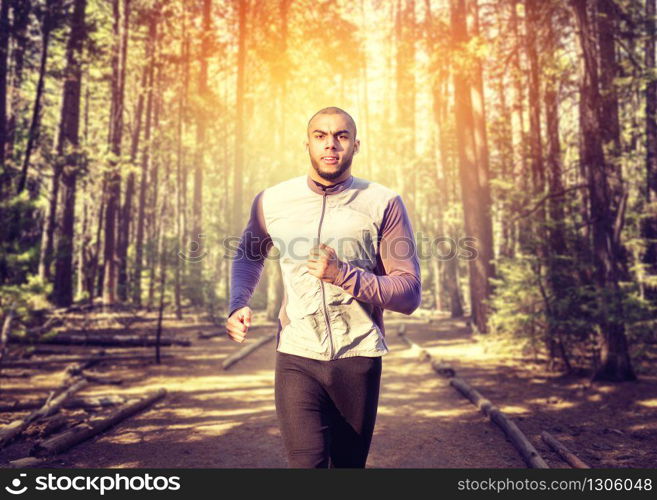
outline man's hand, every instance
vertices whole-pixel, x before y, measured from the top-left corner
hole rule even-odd
[[[312,248],[309,255],[307,266],[310,274],[318,278],[323,281],[333,284],[340,270],[340,262],[334,249],[322,243]]]
[[[226,334],[233,340],[240,343],[244,342],[248,328],[251,326],[252,311],[247,305],[235,311],[226,321]]]

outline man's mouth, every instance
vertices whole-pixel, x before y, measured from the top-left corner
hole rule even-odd
[[[321,157],[321,160],[328,164],[336,164],[338,161],[338,157],[336,156],[323,156],[325,157]]]

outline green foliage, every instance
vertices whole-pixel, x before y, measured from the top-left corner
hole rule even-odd
[[[52,284],[44,281],[36,275],[29,275],[25,283],[12,285],[4,285],[0,286],[0,311],[3,318],[13,309],[15,314],[19,320],[11,326],[13,332],[20,335],[25,333],[25,326],[31,323],[36,311],[40,311],[53,307],[47,298],[52,290]]]
[[[505,258],[497,261],[498,278],[493,280],[495,291],[489,302],[494,311],[490,318],[490,325],[493,333],[510,337],[516,340],[522,348],[555,360],[557,356],[562,357],[561,351],[554,346],[561,345],[568,360],[576,366],[588,367],[590,361],[588,356],[596,338],[595,319],[598,313],[598,305],[602,303],[593,284],[580,278],[587,276],[586,269],[583,269],[578,258],[569,256],[543,261],[536,255],[525,255],[521,254],[512,259]]]
[[[516,339],[525,347],[534,350],[540,349],[546,323],[546,316],[545,303],[541,294],[536,269],[538,262],[535,256],[527,255],[511,259],[498,259],[495,265],[499,276],[491,281],[496,289],[489,302],[494,311],[489,320],[491,333],[511,336]]]
[[[35,200],[29,198],[29,190],[24,190],[21,194],[0,201],[0,283],[23,283],[30,272],[36,272],[39,256],[39,242],[41,234],[37,207]]]

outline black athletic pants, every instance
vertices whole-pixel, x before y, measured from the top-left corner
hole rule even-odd
[[[375,423],[379,393],[382,362],[381,357],[354,357],[325,361],[316,360],[294,355],[276,352],[275,399],[278,419],[290,468],[315,468],[338,467],[364,468],[366,463]]]

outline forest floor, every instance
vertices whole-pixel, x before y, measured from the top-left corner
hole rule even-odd
[[[385,312],[386,336],[390,352],[384,357],[379,409],[368,464],[372,468],[523,468],[527,466],[501,430],[432,370],[429,363],[418,361],[396,334],[399,323],[405,322],[407,336],[429,351],[433,357],[450,364],[458,374],[513,419],[552,468],[569,467],[541,441],[540,432],[547,429],[593,468],[652,468],[657,466],[657,372],[644,370],[637,382],[618,383],[590,383],[588,377],[547,373],[544,364],[510,352],[493,340],[472,334],[465,320],[440,317],[407,316]],[[221,332],[221,328],[190,313],[181,321],[168,314],[164,322],[165,334],[192,340],[191,347],[167,347],[162,350],[173,355],[158,365],[150,361],[103,362],[97,370],[123,379],[121,386],[89,385],[77,395],[127,394],[139,395],[161,388],[167,389],[167,396],[148,409],[128,419],[100,435],[50,459],[39,467],[182,468],[272,468],[287,467],[276,417],[273,392],[275,345],[272,341],[224,372],[221,361],[241,347],[223,335],[208,339],[197,338],[199,332]],[[64,363],[46,369],[3,368],[0,377],[0,403],[46,395],[61,383]],[[0,467],[8,467],[8,461],[27,456],[33,442],[25,436],[0,451]],[[248,338],[253,342],[265,334],[275,333],[275,325],[263,321],[258,313]],[[129,328],[132,333],[154,328],[156,313],[141,313],[141,319]],[[0,412],[0,426],[27,412]],[[69,354],[89,352],[87,347],[52,346]],[[62,410],[73,419],[84,418],[86,410]],[[152,353],[154,348],[131,348],[120,351]],[[23,348],[12,344],[10,354],[15,355]],[[109,354],[122,349],[106,349]]]

